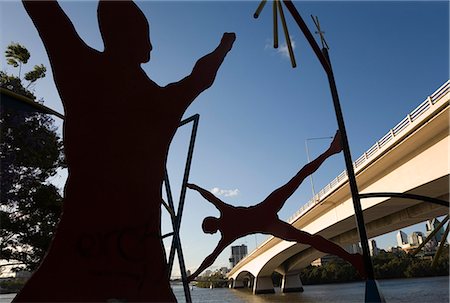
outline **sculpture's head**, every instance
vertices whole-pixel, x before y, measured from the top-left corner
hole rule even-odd
[[[213,234],[217,232],[219,228],[219,219],[214,217],[207,217],[203,220],[202,227],[203,231],[206,233]]]
[[[148,62],[150,59],[150,53],[152,49],[149,32],[149,25],[145,16],[135,3],[131,1],[115,1],[101,0],[99,4],[97,12],[100,31],[104,42],[105,52],[124,62],[131,64]]]

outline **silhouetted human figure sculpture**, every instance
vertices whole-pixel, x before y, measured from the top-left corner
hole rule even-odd
[[[206,257],[200,266],[188,279],[192,280],[213,263],[218,256],[226,247],[239,238],[251,234],[258,233],[269,234],[284,240],[297,242],[310,245],[320,251],[338,256],[351,263],[359,272],[364,278],[365,274],[362,257],[360,254],[351,254],[336,244],[327,240],[319,235],[312,235],[308,233],[297,229],[291,225],[279,219],[277,214],[287,200],[297,189],[305,178],[316,171],[327,158],[342,151],[341,142],[339,132],[337,132],[328,150],[327,150],[317,158],[303,167],[289,182],[274,191],[260,203],[249,207],[236,207],[225,203],[208,191],[194,184],[187,184],[188,188],[198,191],[203,197],[214,205],[220,211],[220,218],[208,217],[204,219],[202,226],[204,232],[212,234],[221,231],[221,238],[218,244],[212,253]]]
[[[185,111],[198,95],[213,84],[216,73],[233,44],[236,35],[226,32],[217,48],[196,63],[191,74],[178,82],[161,87],[149,78],[139,65],[149,61],[152,48],[149,36],[149,25],[143,13],[132,1],[99,1],[98,18],[105,51],[97,51],[84,43],[57,2],[48,1],[23,1],[25,8],[35,25],[48,53],[56,85],[65,109],[64,144],[69,174],[65,188],[63,213],[52,244],[43,262],[14,301],[77,301],[104,302],[110,299],[117,299],[129,302],[141,301],[152,302],[176,301],[169,284],[164,248],[161,239],[161,193],[168,148]]]

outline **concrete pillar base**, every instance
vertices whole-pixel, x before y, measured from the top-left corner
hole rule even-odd
[[[229,288],[233,288],[236,289],[240,288],[244,288],[244,285],[243,280],[233,280],[231,284],[230,282]]]
[[[275,293],[273,286],[272,278],[270,276],[266,277],[259,277],[255,278],[254,286],[253,289],[253,293],[256,294],[271,294]]]
[[[288,274],[284,275],[282,280],[281,291],[284,293],[298,292],[302,292],[304,291],[301,280],[299,274]]]

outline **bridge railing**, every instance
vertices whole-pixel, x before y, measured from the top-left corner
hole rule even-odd
[[[359,171],[369,163],[369,160],[380,154],[386,148],[394,143],[394,139],[411,127],[415,126],[415,122],[426,113],[430,112],[434,109],[434,105],[438,103],[446,94],[450,92],[450,80],[448,80],[430,96],[420,104],[386,134],[377,141],[365,152],[353,162],[355,172]],[[316,205],[334,189],[348,180],[347,171],[345,170],[322,189],[310,200],[305,204],[287,220],[292,223]]]

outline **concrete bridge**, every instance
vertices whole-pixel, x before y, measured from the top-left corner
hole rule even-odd
[[[378,141],[366,152],[354,162],[354,166],[360,193],[390,192],[414,194],[449,201],[449,115],[450,81],[448,81]],[[270,237],[236,265],[228,275],[231,288],[252,287],[255,294],[275,292],[270,275],[275,271],[283,275],[282,292],[303,291],[302,284],[299,275],[300,270],[324,254],[306,245]],[[297,228],[313,234],[318,234],[341,245],[345,245],[359,242],[354,216],[354,210],[346,173],[343,172],[291,217],[288,222]],[[448,213],[447,207],[416,200],[392,198],[367,198],[361,200],[368,235],[370,239]]]

